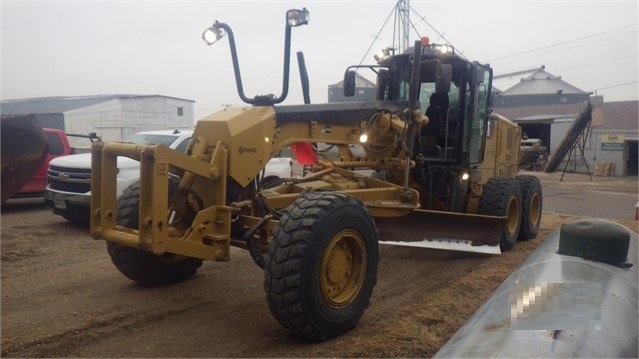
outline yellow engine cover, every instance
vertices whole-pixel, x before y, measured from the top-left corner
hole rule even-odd
[[[215,144],[219,139],[228,151],[228,167],[229,175],[242,186],[247,186],[266,165],[270,158],[276,124],[275,119],[275,112],[271,106],[257,106],[256,107],[230,108],[217,112],[198,121],[194,133],[194,138],[203,137],[209,140],[209,144]]]

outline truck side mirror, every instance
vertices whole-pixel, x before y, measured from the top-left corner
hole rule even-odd
[[[356,72],[352,70],[348,70],[345,74],[343,84],[344,92],[344,96],[349,97],[350,97],[354,96],[355,88],[355,80]]]
[[[384,100],[386,97],[386,92],[388,87],[389,81],[389,73],[387,69],[380,69],[377,76],[377,90],[376,99],[379,100]]]

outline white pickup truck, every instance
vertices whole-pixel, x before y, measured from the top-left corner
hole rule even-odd
[[[48,182],[44,195],[46,204],[53,209],[53,213],[59,215],[72,222],[85,224],[89,222],[91,186],[91,153],[64,156],[53,159],[49,164],[47,175]],[[165,130],[167,131],[148,131],[136,133],[126,140],[138,144],[163,144],[171,148],[182,152],[186,151],[193,131]],[[126,157],[118,157],[117,190],[118,197],[131,184],[139,179],[139,162]],[[292,158],[275,157],[271,159],[261,175],[265,181],[275,178],[292,178]]]

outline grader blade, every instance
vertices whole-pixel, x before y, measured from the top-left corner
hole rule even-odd
[[[489,254],[500,254],[500,244],[502,232],[507,222],[507,217],[502,217],[423,210],[415,210],[405,216],[390,218],[376,218],[376,224],[378,228],[380,239],[379,243],[393,245],[438,249]]]

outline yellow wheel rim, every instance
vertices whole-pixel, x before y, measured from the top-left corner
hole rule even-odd
[[[339,308],[344,307],[353,301],[362,288],[365,276],[366,260],[364,240],[360,234],[353,230],[349,229],[345,229],[336,234],[330,242],[326,249],[322,258],[320,277],[320,289],[323,297],[327,304],[334,308]]]
[[[510,200],[508,205],[507,214],[508,219],[507,228],[509,236],[513,236],[517,229],[518,224],[520,217],[518,210],[518,203],[517,198],[513,196]]]
[[[539,197],[537,193],[534,193],[530,200],[529,215],[529,223],[534,226],[539,222],[541,214],[541,210],[540,201]]]

